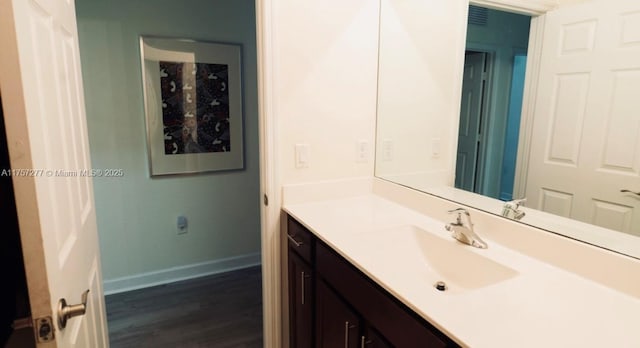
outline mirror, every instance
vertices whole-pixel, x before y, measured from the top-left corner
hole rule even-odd
[[[640,4],[632,5],[622,1],[588,0],[560,6],[547,12],[521,11],[532,16],[473,6],[463,1],[417,1],[381,0],[376,157],[375,176],[415,189],[636,258],[640,258],[640,193],[640,127],[640,111],[635,94],[640,88]],[[505,202],[526,197],[524,205],[517,208],[523,214],[506,214]]]

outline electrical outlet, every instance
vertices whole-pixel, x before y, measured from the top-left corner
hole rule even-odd
[[[176,223],[177,229],[177,234],[186,234],[188,231],[188,222],[186,217],[181,215],[182,216],[178,216],[177,221],[177,225]]]
[[[356,144],[356,162],[362,163],[366,163],[368,160],[368,155],[369,151],[368,147],[368,142],[365,140],[358,140]]]

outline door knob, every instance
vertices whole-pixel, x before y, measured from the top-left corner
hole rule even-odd
[[[89,291],[88,289],[81,295],[82,303],[73,305],[67,305],[66,301],[63,297],[59,300],[58,309],[58,325],[61,330],[66,327],[67,320],[73,317],[83,315],[86,313],[86,309],[87,301]]]

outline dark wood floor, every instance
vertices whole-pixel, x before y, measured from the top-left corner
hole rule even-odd
[[[140,347],[262,347],[262,306],[261,273],[260,266],[230,272],[107,296],[106,304],[111,348]]]

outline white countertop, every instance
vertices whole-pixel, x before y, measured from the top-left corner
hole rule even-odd
[[[426,262],[418,247],[408,246],[405,239],[382,230],[390,231],[401,226],[412,225],[456,243],[444,228],[445,221],[438,221],[375,195],[368,195],[296,204],[285,204],[283,209],[380,285],[459,344],[471,347],[640,347],[640,299],[631,296],[507,248],[483,236],[482,230],[475,230],[489,245],[489,249],[478,249],[461,244],[457,245],[516,271],[508,279],[472,289],[452,285],[450,291],[440,292],[433,287],[433,273],[425,272]]]

